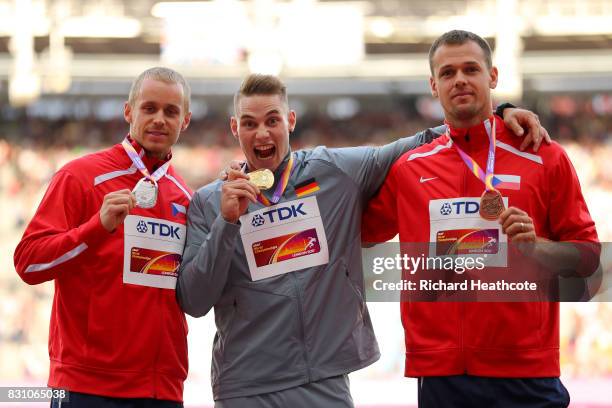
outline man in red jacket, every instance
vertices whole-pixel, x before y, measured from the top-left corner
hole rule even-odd
[[[486,41],[471,32],[451,31],[438,38],[431,47],[429,56],[431,72],[430,84],[433,97],[438,97],[446,115],[447,133],[429,144],[404,154],[393,166],[379,194],[370,202],[363,219],[363,242],[384,242],[399,233],[401,243],[427,243],[428,248],[435,247],[434,256],[443,248],[460,247],[461,240],[469,235],[500,249],[508,242],[576,241],[597,243],[597,233],[582,195],[576,174],[564,150],[557,144],[543,145],[537,154],[520,151],[516,140],[492,110],[491,91],[497,84],[498,72],[491,62],[491,51]],[[419,378],[419,407],[566,407],[569,403],[569,394],[559,379],[559,303],[551,302],[476,303],[462,302],[401,302],[401,311],[406,347],[405,376]],[[596,269],[598,261],[597,244],[592,249],[561,251],[553,245],[535,245],[534,257],[561,260],[569,269],[587,275]],[[509,248],[488,257],[500,263],[496,266],[513,265]]]
[[[16,269],[22,279],[30,285],[54,280],[55,288],[49,336],[50,373],[48,383],[50,387],[70,391],[68,403],[54,399],[51,406],[73,407],[182,407],[183,383],[187,375],[187,323],[175,299],[175,286],[185,238],[186,210],[192,193],[170,164],[172,147],[189,124],[191,115],[189,111],[190,89],[184,78],[173,70],[158,67],[146,70],[134,82],[123,114],[131,129],[123,142],[110,148],[72,161],[55,174],[41,203],[15,251],[14,258]]]

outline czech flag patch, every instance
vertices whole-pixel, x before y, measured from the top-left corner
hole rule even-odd
[[[497,189],[501,189],[520,190],[520,185],[521,179],[520,175],[509,175],[495,174],[492,182],[493,186]]]
[[[296,195],[298,198],[315,192],[319,190],[320,188],[318,184],[314,178],[312,178],[296,185],[295,190]]]
[[[179,213],[186,215],[186,210],[185,206],[173,202],[171,203],[172,215],[176,217]]]

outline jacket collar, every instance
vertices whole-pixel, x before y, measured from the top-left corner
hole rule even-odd
[[[143,147],[135,140],[128,134],[126,137],[129,143],[133,146],[136,151],[141,157],[142,161],[150,172],[153,172],[167,162],[171,160],[172,156],[172,152],[171,151],[167,154],[165,158],[161,159],[156,157],[152,157],[143,152]]]
[[[449,131],[450,138],[460,147],[465,150],[474,150],[487,149],[489,145],[489,140],[486,127],[488,124],[490,119],[488,119],[474,126],[467,128],[460,128],[454,127],[445,121],[445,123]],[[496,138],[499,138],[499,135],[503,133],[505,128],[503,120],[495,115],[492,115],[496,128]]]

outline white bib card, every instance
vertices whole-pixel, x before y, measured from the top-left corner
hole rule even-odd
[[[325,264],[329,261],[328,247],[316,197],[312,196],[306,198],[282,203],[240,216],[241,228],[240,232],[252,280],[255,281],[274,276],[279,275],[314,266]]]
[[[166,220],[132,215],[128,215],[124,222],[124,253],[123,282],[138,285],[169,289],[175,289],[177,277],[185,242],[186,230],[186,225],[171,222]]]
[[[485,266],[502,267],[507,267],[507,235],[503,234],[501,226],[497,220],[489,221],[482,218],[479,214],[480,197],[462,197],[460,198],[431,200],[429,203],[430,231],[429,257],[451,256],[456,257],[483,257]],[[508,197],[503,197],[504,204],[508,209]]]

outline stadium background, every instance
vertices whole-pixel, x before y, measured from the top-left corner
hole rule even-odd
[[[128,130],[121,114],[132,78],[150,66],[169,65],[185,74],[193,89],[193,122],[175,149],[173,162],[193,190],[213,179],[229,159],[242,157],[228,128],[232,95],[245,75],[253,71],[280,74],[288,84],[291,105],[298,113],[298,124],[291,141],[294,149],[322,144],[334,146],[380,144],[442,122],[442,110],[428,92],[427,49],[436,36],[455,27],[471,30],[487,38],[495,48],[495,64],[500,67],[500,85],[495,99],[512,101],[537,112],[552,137],[565,146],[576,168],[601,240],[612,241],[612,219],[609,215],[612,199],[612,0],[387,0],[351,1],[279,0],[172,2],[145,0],[0,0],[0,386],[45,385],[48,367],[47,342],[53,283],[30,287],[19,280],[12,264],[12,253],[54,172],[70,159],[120,141]],[[572,407],[612,407],[612,305],[602,303],[562,304],[561,351],[562,377],[572,395]],[[377,364],[351,375],[352,392],[359,407],[411,407],[416,405],[416,383],[402,377],[403,341],[397,304],[370,304],[383,356]],[[190,371],[185,393],[186,406],[212,406],[209,381],[211,345],[215,329],[212,316],[189,320]],[[78,196],[65,198],[78,206]],[[609,253],[603,267],[610,271]]]

